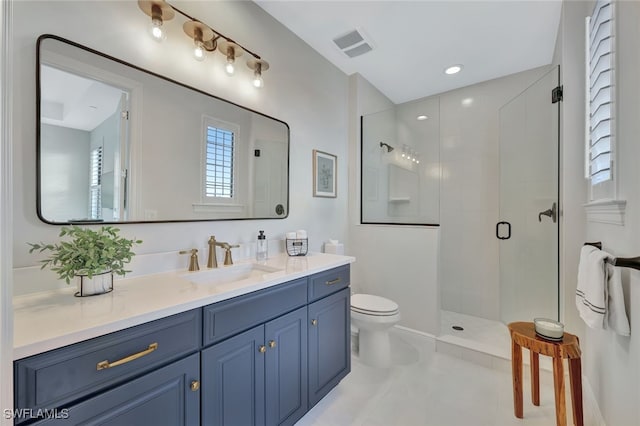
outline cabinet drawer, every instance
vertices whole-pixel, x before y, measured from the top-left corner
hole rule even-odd
[[[316,274],[311,276],[309,280],[309,289],[308,298],[309,302],[313,301],[338,291],[349,286],[350,282],[350,265],[345,265],[340,267]]]
[[[219,341],[302,306],[307,303],[307,278],[302,278],[288,283],[282,284],[225,301],[216,303],[203,308],[203,342],[205,346]]]
[[[100,425],[104,426],[131,425],[176,426],[199,426],[200,395],[198,390],[192,390],[191,385],[199,382],[200,358],[197,353],[151,372],[136,379],[65,409],[57,409],[54,416],[36,423],[37,426],[45,425],[49,426],[60,425]]]
[[[20,360],[15,362],[15,399],[17,408],[41,408],[56,407],[121,382],[199,349],[201,338],[201,311],[198,309],[158,320],[51,351]],[[104,365],[105,360],[110,366]]]

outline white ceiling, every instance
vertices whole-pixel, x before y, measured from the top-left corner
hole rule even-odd
[[[348,75],[359,73],[395,103],[401,103],[551,63],[561,13],[561,0],[443,1],[420,0],[416,1],[322,1],[304,0],[286,1],[258,0],[256,3]],[[352,59],[343,54],[332,40],[357,28],[373,46],[373,51]],[[452,76],[445,75],[443,69],[454,64],[464,64],[464,71]]]
[[[113,87],[92,79],[86,78],[55,68],[43,64],[40,71],[41,87],[41,122],[48,124],[87,131],[91,131],[112,115],[120,106],[122,90]]]

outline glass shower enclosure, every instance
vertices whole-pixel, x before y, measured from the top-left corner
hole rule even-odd
[[[559,68],[554,68],[501,108],[499,112],[500,201],[499,208],[500,220],[496,227],[496,235],[499,241],[500,297],[500,320],[505,323],[516,321],[531,321],[536,317],[559,319],[559,215],[559,102],[553,103],[552,92],[559,84]]]

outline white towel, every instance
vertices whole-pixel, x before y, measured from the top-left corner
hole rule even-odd
[[[607,310],[605,315],[606,319],[605,324],[618,334],[624,336],[630,336],[630,327],[627,315],[625,310],[624,295],[622,287],[622,283],[620,269],[610,264],[605,265],[609,271]]]
[[[593,246],[585,245],[581,251],[578,273],[578,280],[576,292],[576,305],[580,315],[587,325],[596,329],[603,329],[605,322],[606,305],[607,297],[606,293],[607,289],[607,269],[604,262],[609,255]]]
[[[614,259],[611,255],[592,246],[584,246],[581,251],[580,261],[578,273],[578,282],[576,292],[576,305],[581,317],[590,328],[601,329],[611,328],[619,335],[630,336],[630,328],[625,309],[621,278],[619,270],[607,261]]]

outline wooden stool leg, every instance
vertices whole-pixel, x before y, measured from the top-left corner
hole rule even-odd
[[[523,418],[523,412],[522,367],[522,351],[521,346],[516,343],[512,340],[512,375],[513,385],[514,407],[514,413],[516,418]]]
[[[531,350],[530,351],[531,385],[531,396],[533,405],[538,406],[540,405],[539,368],[539,354]]]
[[[583,401],[582,394],[581,371],[581,358],[575,358],[573,359],[569,359],[569,368],[571,392],[574,423],[577,426],[583,426]]]
[[[564,389],[563,359],[559,357],[553,357],[553,365],[554,387],[555,398],[556,418],[557,426],[566,426],[566,411]]]

